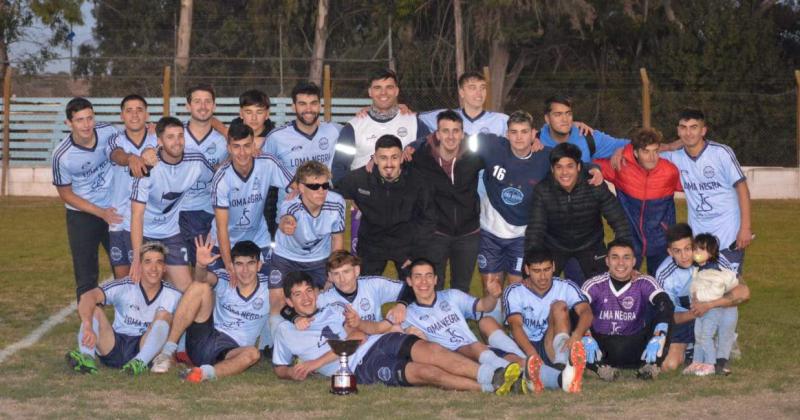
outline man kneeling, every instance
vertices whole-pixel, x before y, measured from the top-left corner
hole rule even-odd
[[[178,341],[185,330],[187,354],[196,367],[182,372],[181,376],[189,382],[197,382],[240,373],[256,363],[261,355],[254,345],[269,314],[269,290],[267,286],[268,278],[259,273],[261,266],[261,249],[252,241],[242,241],[235,244],[231,251],[233,266],[238,282],[234,288],[230,282],[230,275],[224,268],[208,272],[205,268],[220,256],[211,254],[213,241],[196,238],[197,262],[194,281],[187,289],[177,309],[168,341],[154,363],[153,372],[166,372],[173,364]]]
[[[147,370],[147,366],[160,350],[167,338],[173,313],[181,297],[181,292],[164,280],[167,248],[159,242],[151,242],[143,245],[140,250],[142,276],[138,285],[128,277],[113,281],[83,293],[80,297],[78,308],[81,324],[78,340],[78,349],[67,353],[66,358],[69,365],[75,371],[94,374],[97,370],[95,355],[108,367],[119,368],[133,375],[139,375]],[[113,326],[99,305],[113,305],[115,310]]]
[[[304,380],[309,374],[316,372],[329,377],[337,370],[337,356],[327,343],[327,339],[361,339],[362,343],[356,352],[349,357],[349,365],[360,384],[382,383],[389,386],[431,385],[446,389],[496,392],[501,386],[491,384],[496,372],[490,366],[479,365],[461,355],[449,351],[438,345],[421,340],[416,336],[399,333],[379,334],[368,336],[345,325],[345,307],[341,304],[332,304],[322,308],[317,307],[317,291],[308,273],[290,272],[284,279],[284,292],[287,302],[298,314],[313,319],[307,329],[299,330],[289,320],[280,323],[274,336],[273,364],[276,375],[281,379]],[[299,359],[298,363],[291,365],[295,356]]]

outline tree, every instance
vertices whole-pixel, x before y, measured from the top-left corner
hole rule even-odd
[[[314,41],[309,74],[309,80],[320,86],[322,85],[322,72],[325,55],[327,38],[328,38],[327,22],[328,18],[329,0],[318,0],[317,12],[317,16],[314,33]]]
[[[52,57],[54,48],[65,45],[69,34],[70,24],[82,24],[82,18],[80,8],[83,0],[0,0],[0,44],[0,61],[3,65],[0,69],[0,80],[5,74],[6,68],[10,65],[9,61],[8,52],[11,45],[23,39],[32,25],[38,20],[51,30],[52,34],[48,39],[35,38],[41,47],[38,52],[28,54],[21,62],[22,66],[30,70],[40,69],[48,58]]]
[[[193,0],[180,0],[180,19],[178,28],[177,41],[175,60],[176,69],[179,75],[185,74],[189,66],[189,62],[192,27]]]

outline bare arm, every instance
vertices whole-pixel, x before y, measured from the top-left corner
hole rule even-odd
[[[67,204],[83,212],[91,214],[104,220],[108,223],[119,223],[122,221],[122,217],[116,213],[115,208],[102,208],[97,206],[75,194],[72,189],[71,185],[56,186],[60,198]]]
[[[83,345],[90,348],[94,348],[96,344],[97,338],[92,327],[95,307],[104,302],[105,298],[103,291],[99,288],[95,288],[84,293],[80,297],[80,301],[78,307],[78,312],[83,330],[83,336],[80,338]]]
[[[739,207],[740,207],[740,228],[738,234],[737,233],[736,245],[738,249],[745,249],[750,243],[752,239],[751,218],[751,205],[749,188],[746,181],[742,181],[735,185],[737,194]]]
[[[511,330],[511,336],[523,352],[528,356],[535,354],[538,354],[524,330],[523,325],[523,317],[519,314],[514,314],[506,318]]]
[[[344,233],[335,233],[337,234],[332,234],[331,243],[331,252],[339,250],[344,250],[345,242]]]

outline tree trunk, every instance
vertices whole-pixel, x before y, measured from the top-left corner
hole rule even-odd
[[[317,18],[315,28],[315,33],[311,64],[309,74],[309,80],[320,86],[322,85],[322,77],[323,67],[326,49],[326,44],[328,35],[327,30],[327,19],[329,7],[329,0],[318,0]]]
[[[455,50],[456,66],[456,78],[460,77],[465,71],[465,57],[463,35],[463,20],[461,4],[461,0],[453,0],[454,19],[455,31],[455,44],[456,52]]]
[[[176,70],[180,76],[187,72],[189,64],[190,47],[192,28],[192,22],[193,0],[180,0],[180,12],[175,62]]]
[[[500,37],[495,37],[491,42],[489,62],[489,68],[492,87],[490,109],[496,111],[501,112],[505,104],[504,97],[505,91],[506,72],[510,58],[507,42]]]

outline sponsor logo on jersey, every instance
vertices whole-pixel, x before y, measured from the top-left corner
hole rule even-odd
[[[368,299],[366,298],[362,298],[359,304],[362,311],[368,311],[371,309],[371,305]]]
[[[709,166],[705,166],[703,170],[703,175],[707,178],[713,178],[715,174],[713,167]]]
[[[329,146],[329,140],[325,137],[321,137],[318,143],[318,145],[319,149],[323,150],[327,150],[327,149]]]
[[[506,205],[513,206],[520,204],[523,201],[524,195],[520,189],[513,187],[507,187],[501,192],[501,197],[503,201]]]
[[[408,135],[408,130],[404,127],[399,127],[397,131],[398,138],[399,137],[404,137]]]
[[[633,308],[635,302],[634,298],[630,296],[626,296],[621,302],[621,305],[624,309],[629,310]]]
[[[253,307],[255,310],[259,310],[263,307],[264,303],[264,300],[261,298],[256,298],[253,302]]]
[[[451,310],[451,306],[450,305],[447,301],[443,300],[439,303],[440,310],[447,312]]]

